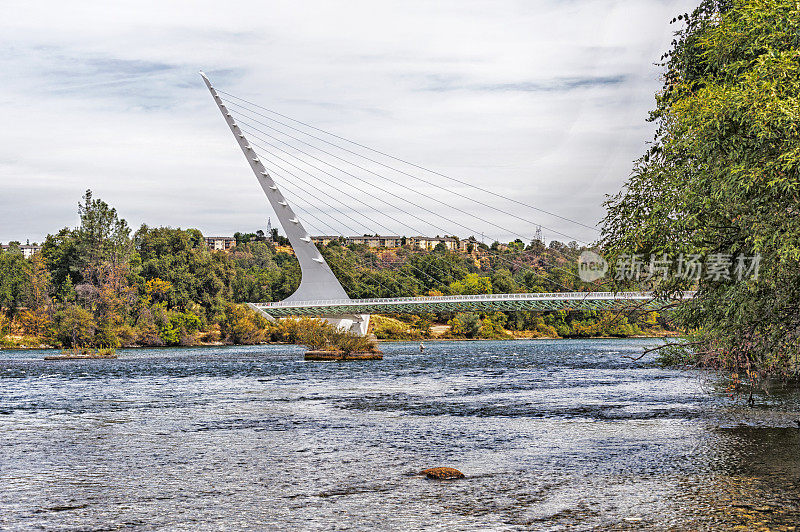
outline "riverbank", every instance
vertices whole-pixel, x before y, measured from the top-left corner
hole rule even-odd
[[[476,338],[463,338],[440,336],[411,339],[393,338],[376,340],[380,343],[396,343],[420,341],[424,343],[443,342],[477,342],[491,340],[505,342],[525,340],[575,340],[579,338],[571,338],[558,337],[513,335],[509,337],[496,339]],[[292,342],[277,342],[241,343],[227,343],[216,341],[218,342],[201,342],[187,346],[148,346],[133,344],[120,346],[120,348],[128,349],[179,348],[191,347],[206,348],[231,346],[268,345],[298,345]],[[664,334],[640,335],[627,337],[597,336],[580,338],[588,340],[599,339],[659,339],[667,337],[672,338],[680,337],[682,333],[666,330]],[[35,345],[8,345],[0,344],[0,350],[60,350],[64,348],[45,344]]]

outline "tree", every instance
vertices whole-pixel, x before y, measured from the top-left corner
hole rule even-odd
[[[467,312],[469,313],[458,313],[448,322],[451,328],[450,330],[453,335],[458,336],[463,336],[469,338],[474,338],[479,334],[482,323],[480,317],[477,313]]]
[[[79,204],[79,212],[81,223],[75,234],[79,252],[85,268],[94,269],[102,262],[109,262],[115,265],[126,264],[130,259],[133,249],[130,237],[130,230],[125,220],[118,217],[116,210],[100,199],[93,199],[92,190],[87,190],[83,198],[83,202]]]
[[[236,305],[230,304],[226,306],[224,317],[220,323],[220,331],[222,336],[226,341],[237,344],[258,344],[266,340],[270,325],[266,318],[256,313],[244,305]]]
[[[42,247],[41,254],[44,258],[48,269],[51,273],[53,284],[60,287],[68,281],[69,286],[73,286],[83,280],[82,261],[79,253],[78,242],[73,231],[68,228],[64,228],[54,235],[47,235]]]
[[[455,295],[468,294],[487,294],[492,293],[492,283],[489,277],[482,277],[475,273],[471,273],[461,280],[453,282],[449,286],[450,293]]]
[[[27,274],[28,265],[21,252],[15,251],[11,246],[9,250],[0,254],[0,309],[14,310],[24,301],[26,292],[28,291],[29,281]]]
[[[135,248],[141,261],[140,281],[144,292],[144,282],[156,279],[169,283],[171,288],[162,295],[168,309],[187,309],[193,302],[201,305],[208,312],[212,314],[222,313],[225,300],[230,299],[230,283],[232,272],[230,257],[224,253],[212,253],[208,251],[199,232],[195,230],[185,230],[161,227],[153,228],[143,225],[134,235]]]
[[[58,338],[66,347],[78,347],[87,345],[92,343],[97,326],[93,316],[88,310],[76,305],[70,305],[56,314],[56,319],[58,334]]]
[[[703,276],[696,281],[675,275],[655,288],[665,297],[696,286],[697,296],[679,310],[678,317],[685,327],[699,330],[695,344],[708,362],[737,371],[756,369],[780,375],[797,374],[800,343],[800,167],[800,4],[793,0],[704,0],[692,14],[677,17],[685,22],[665,58],[664,84],[650,118],[658,127],[652,146],[635,164],[634,171],[622,191],[608,201],[602,239],[612,259],[628,253],[673,257],[672,273],[677,273],[679,256],[726,257],[760,257],[759,271],[745,271],[741,279]]]
[[[27,278],[25,300],[27,308],[21,315],[21,320],[27,334],[34,336],[49,336],[52,319],[52,303],[51,296],[52,286],[49,273],[45,265],[45,260],[38,254],[32,257],[27,264],[24,272]]]

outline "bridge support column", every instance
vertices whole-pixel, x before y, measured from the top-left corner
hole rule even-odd
[[[329,323],[341,329],[349,331],[360,336],[366,336],[369,327],[370,315],[368,314],[359,314],[355,315],[348,315],[334,316],[323,318]]]
[[[349,314],[345,315],[339,315],[320,318],[338,328],[351,332],[360,336],[366,336],[369,328],[370,314]],[[277,323],[276,318],[264,311],[253,303],[246,303],[252,310],[268,319],[271,323]]]

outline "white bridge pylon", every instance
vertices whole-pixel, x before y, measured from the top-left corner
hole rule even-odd
[[[199,72],[238,143],[275,213],[293,248],[301,269],[301,283],[297,290],[282,303],[296,303],[315,300],[350,300],[340,283],[311,239],[310,235],[306,230],[259,158],[206,75]],[[369,322],[369,314],[343,314],[339,315],[326,316],[326,320],[335,325],[363,336],[367,333]],[[263,314],[271,321],[275,318],[251,303],[250,307]]]

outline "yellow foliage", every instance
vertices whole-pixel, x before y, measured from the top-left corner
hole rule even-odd
[[[159,278],[155,278],[146,282],[145,289],[148,296],[155,301],[161,301],[165,298],[167,293],[172,289],[172,284]]]

